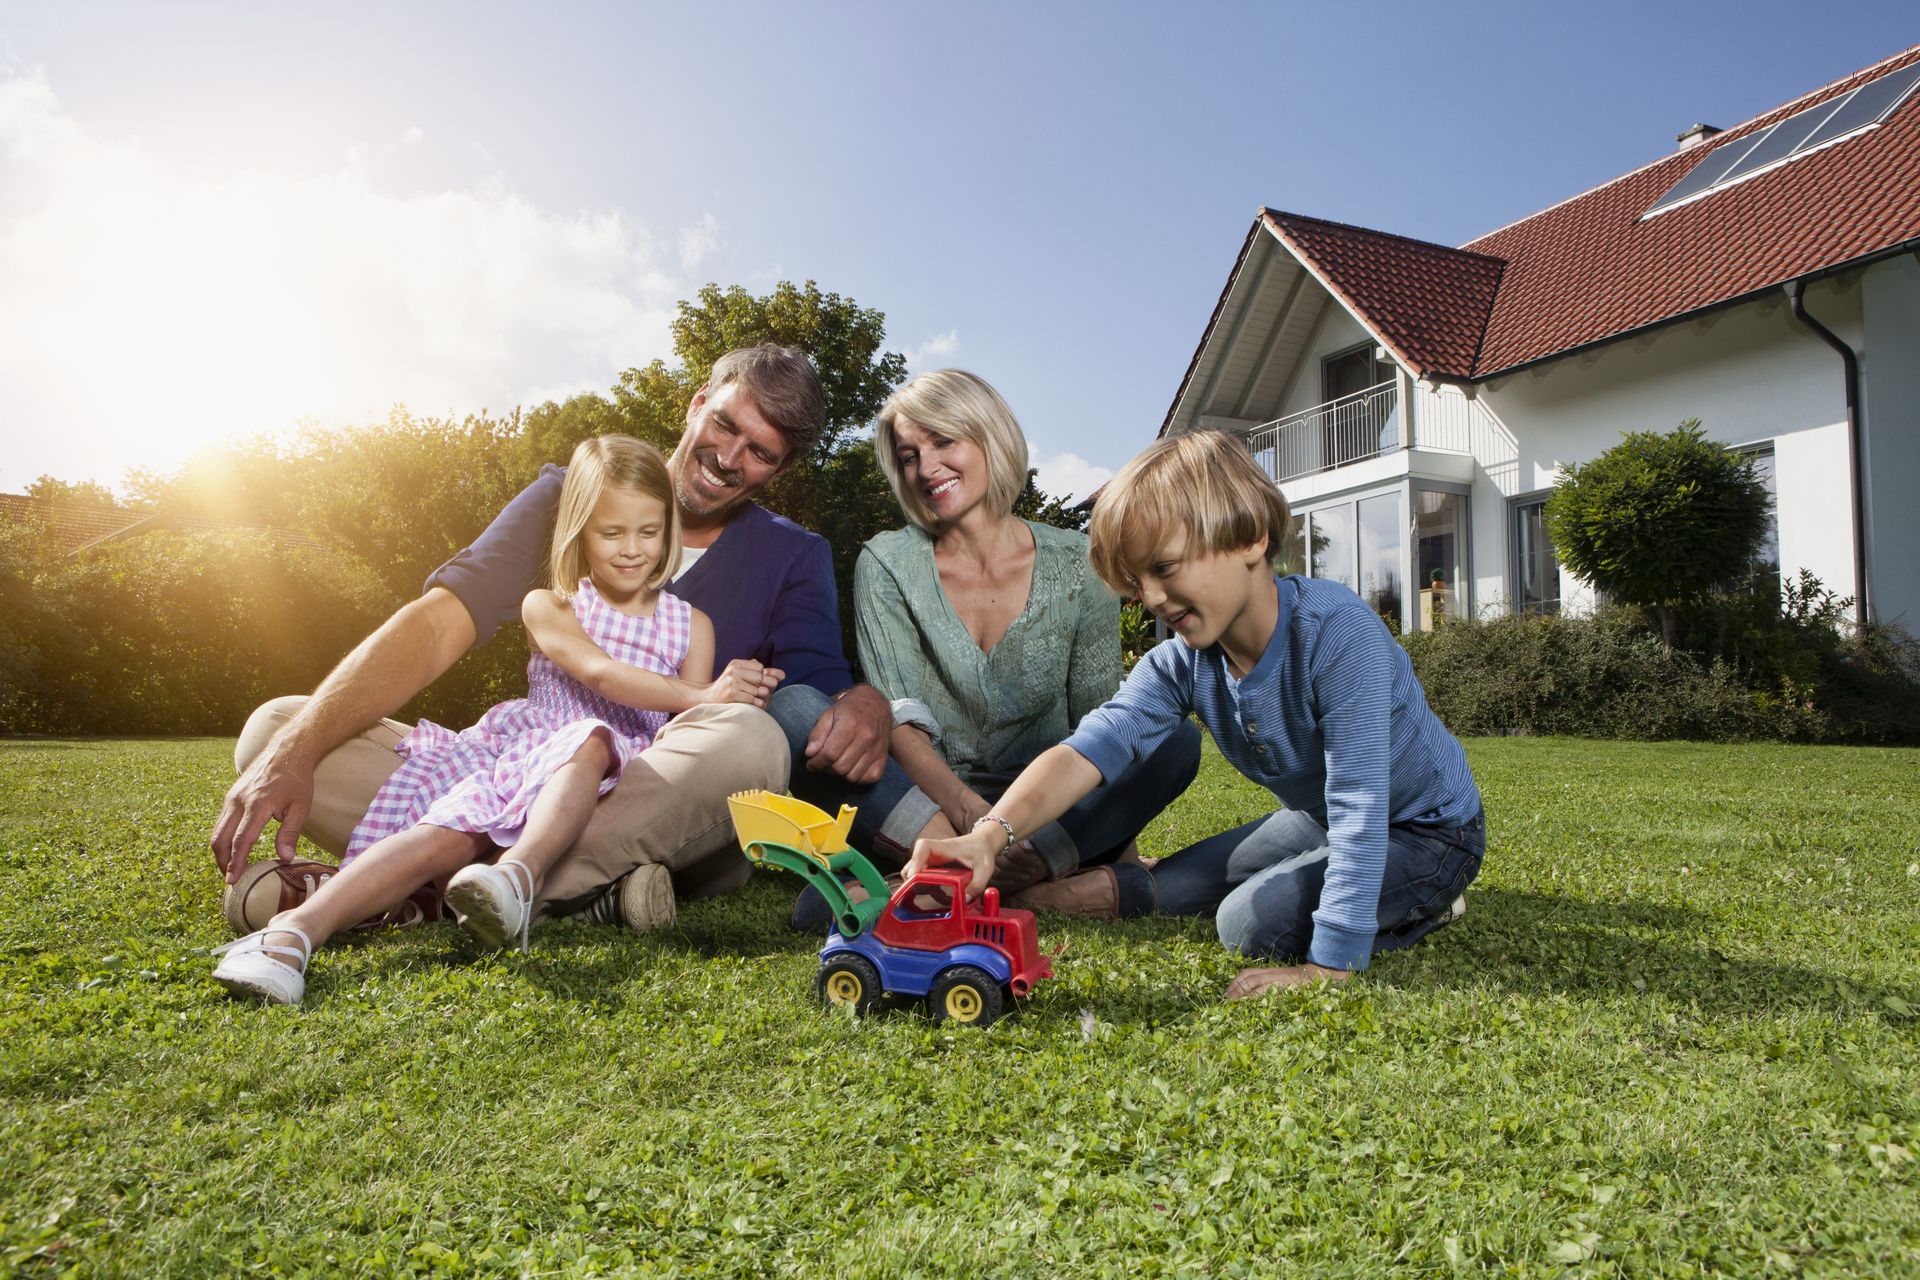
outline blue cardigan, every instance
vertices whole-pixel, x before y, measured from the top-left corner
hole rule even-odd
[[[1243,679],[1232,678],[1219,645],[1197,651],[1178,639],[1165,641],[1142,657],[1111,702],[1087,715],[1066,743],[1090,761],[1108,782],[1151,753],[1188,714],[1197,714],[1226,758],[1245,776],[1328,828],[1331,850],[1307,959],[1328,968],[1366,969],[1375,939],[1389,825],[1407,822],[1451,826],[1467,823],[1481,811],[1481,800],[1460,745],[1428,708],[1407,656],[1372,609],[1348,588],[1333,581],[1295,577],[1275,578],[1279,609],[1276,628],[1259,660]]]
[[[831,551],[825,539],[748,502],[730,520],[712,547],[667,589],[709,616],[714,629],[716,672],[734,658],[751,658],[786,671],[786,683],[808,684],[831,696],[854,683],[842,646]],[[545,582],[550,545],[565,469],[548,463],[533,482],[509,503],[479,537],[427,577],[424,589],[441,586],[457,595],[474,619],[477,645],[489,640],[503,622],[518,621],[525,593]]]

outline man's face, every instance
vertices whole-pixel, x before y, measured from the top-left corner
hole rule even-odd
[[[739,382],[716,389],[704,386],[689,405],[686,430],[672,458],[676,497],[683,514],[694,518],[713,517],[751,498],[784,469],[790,457],[786,439],[764,414]]]

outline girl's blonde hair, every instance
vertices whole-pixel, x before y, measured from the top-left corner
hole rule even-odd
[[[936,519],[920,493],[906,483],[898,456],[897,420],[903,417],[927,431],[976,444],[984,453],[988,472],[987,500],[995,514],[1009,514],[1028,480],[1028,451],[1025,437],[1009,406],[990,384],[973,374],[956,368],[924,372],[897,389],[883,405],[876,428],[875,447],[877,460],[906,516],[915,524],[931,531]]]
[[[1288,502],[1239,438],[1217,431],[1198,431],[1160,440],[1133,459],[1100,491],[1089,525],[1090,559],[1097,575],[1119,595],[1137,594],[1140,565],[1129,561],[1124,549],[1129,545],[1145,547],[1147,556],[1156,553],[1178,528],[1187,531],[1189,555],[1249,547],[1265,537],[1269,562],[1282,555],[1293,523]]]
[[[571,457],[559,501],[549,559],[552,588],[561,598],[570,600],[580,580],[589,574],[581,542],[583,533],[601,493],[608,488],[632,491],[661,500],[664,508],[663,554],[645,586],[656,591],[674,576],[680,556],[679,521],[670,475],[662,455],[652,446],[629,436],[615,434],[592,437],[579,443]]]

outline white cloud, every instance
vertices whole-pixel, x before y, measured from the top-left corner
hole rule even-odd
[[[706,214],[698,225],[681,229],[679,236],[679,257],[682,270],[692,270],[719,246],[719,223],[712,214]]]
[[[1048,496],[1077,500],[1084,499],[1113,477],[1114,470],[1093,463],[1071,452],[1048,454],[1030,442],[1030,465],[1037,470],[1036,483],[1039,489]]]
[[[417,124],[407,129],[403,137],[404,144],[411,146],[422,141],[425,136],[424,130]]]
[[[950,356],[960,348],[960,342],[956,330],[950,330],[909,349],[904,353],[909,373],[917,373],[933,367],[944,366]]]
[[[380,422],[397,401],[420,413],[508,410],[532,388],[606,388],[623,368],[671,353],[668,323],[686,286],[677,273],[718,237],[713,219],[663,243],[621,211],[565,212],[542,208],[492,178],[477,187],[400,196],[380,189],[354,155],[332,173],[290,174],[255,168],[209,174],[174,171],[142,143],[98,137],[64,109],[43,73],[0,74],[0,471],[0,490],[16,491],[41,472],[116,483],[128,466],[175,467],[196,448],[230,435],[283,430],[302,418],[330,425]]]

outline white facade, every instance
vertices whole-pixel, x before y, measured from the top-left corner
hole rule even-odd
[[[1473,385],[1419,385],[1388,361],[1379,337],[1275,243],[1248,252],[1169,420],[1169,432],[1215,426],[1243,434],[1277,477],[1304,525],[1294,567],[1341,577],[1410,630],[1429,626],[1434,607],[1483,617],[1508,611],[1520,600],[1525,518],[1564,465],[1589,461],[1631,431],[1666,431],[1697,417],[1711,440],[1772,456],[1780,568],[1784,580],[1806,568],[1842,597],[1854,593],[1853,510],[1843,360],[1793,316],[1783,291]],[[1920,624],[1920,264],[1905,254],[1807,287],[1806,309],[1860,354],[1870,603],[1879,620]],[[1369,346],[1398,391],[1374,449],[1336,448],[1328,422],[1328,361]],[[1559,606],[1577,610],[1592,601],[1591,591],[1562,574]]]

